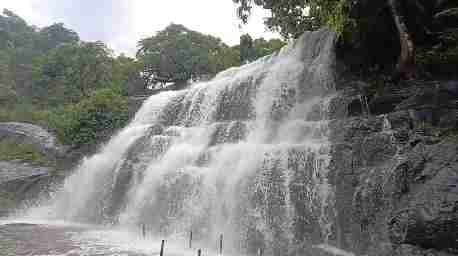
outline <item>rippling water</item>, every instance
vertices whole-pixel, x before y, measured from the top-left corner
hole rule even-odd
[[[161,238],[152,238],[147,232],[146,238],[142,237],[141,229],[135,230],[121,229],[123,228],[116,229],[76,224],[59,222],[39,222],[19,220],[0,222],[0,256],[78,256],[82,255],[87,256],[116,256],[130,256],[159,255]],[[196,255],[195,250],[185,250],[186,243],[184,240],[182,245],[166,243],[165,249],[166,255]]]

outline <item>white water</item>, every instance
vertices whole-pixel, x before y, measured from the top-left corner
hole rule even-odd
[[[329,143],[327,137],[327,110],[333,91],[333,35],[321,32],[307,34],[292,45],[285,48],[278,54],[239,68],[231,69],[220,74],[212,81],[196,84],[184,91],[162,93],[149,98],[129,125],[117,134],[95,155],[86,159],[56,193],[51,201],[28,211],[28,217],[35,219],[49,219],[108,225],[137,231],[139,225],[146,225],[156,237],[166,237],[168,241],[179,243],[186,241],[189,231],[193,231],[196,243],[205,248],[216,249],[216,239],[224,233],[225,251],[230,252],[254,253],[260,248],[270,255],[305,242],[326,244],[332,232],[334,193],[327,180],[329,157]]]

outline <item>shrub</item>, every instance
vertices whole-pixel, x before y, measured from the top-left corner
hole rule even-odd
[[[54,113],[50,120],[50,124],[56,131],[60,140],[64,143],[79,146],[86,144],[94,144],[107,139],[115,130],[124,126],[128,120],[128,103],[126,98],[120,95],[111,89],[100,89],[94,93],[91,97],[87,98],[76,104],[68,105],[61,110]]]

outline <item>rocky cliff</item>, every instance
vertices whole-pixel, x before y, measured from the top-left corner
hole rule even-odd
[[[396,84],[387,84],[375,95],[368,93],[371,82],[353,81],[340,82],[339,95],[334,101],[334,113],[336,118],[331,123],[332,158],[330,166],[330,179],[335,187],[336,200],[335,242],[338,247],[364,255],[452,255],[458,253],[458,152],[457,115],[458,81],[413,81]]]

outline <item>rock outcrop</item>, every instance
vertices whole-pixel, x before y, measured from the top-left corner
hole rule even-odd
[[[40,166],[40,164],[29,162],[22,159],[18,159],[10,161],[0,161],[0,216],[4,216],[28,201],[31,201],[48,192],[52,184],[56,181],[63,178],[56,174],[58,166]],[[68,163],[71,158],[72,154],[67,155],[67,148],[59,144],[54,135],[41,127],[31,124],[25,123],[10,122],[6,123],[0,123],[0,142],[4,140],[12,141],[17,144],[26,144],[31,146],[38,152],[48,159],[50,163],[55,163],[63,168],[72,165]]]
[[[67,150],[67,148],[59,144],[55,136],[43,128],[39,126],[27,123],[11,122],[0,123],[0,140],[5,139],[3,138],[13,139],[19,143],[24,143],[29,144],[35,147],[37,151],[38,151],[50,158],[59,158],[64,156]]]
[[[53,174],[54,168],[37,166],[18,160],[14,161],[0,161],[0,217],[7,215],[12,212],[23,204],[31,201],[41,196],[45,195],[50,191],[53,184],[62,178]]]
[[[362,88],[370,86],[360,82],[351,84],[341,89],[341,96],[335,99],[335,105],[346,106],[346,113],[338,113],[336,118],[331,124],[332,157],[330,179],[335,187],[336,203],[335,241],[338,247],[364,255],[450,255],[458,252],[458,174],[457,97],[458,83],[454,81],[448,82],[409,82],[400,87],[394,86],[388,87],[376,96],[367,95]]]

